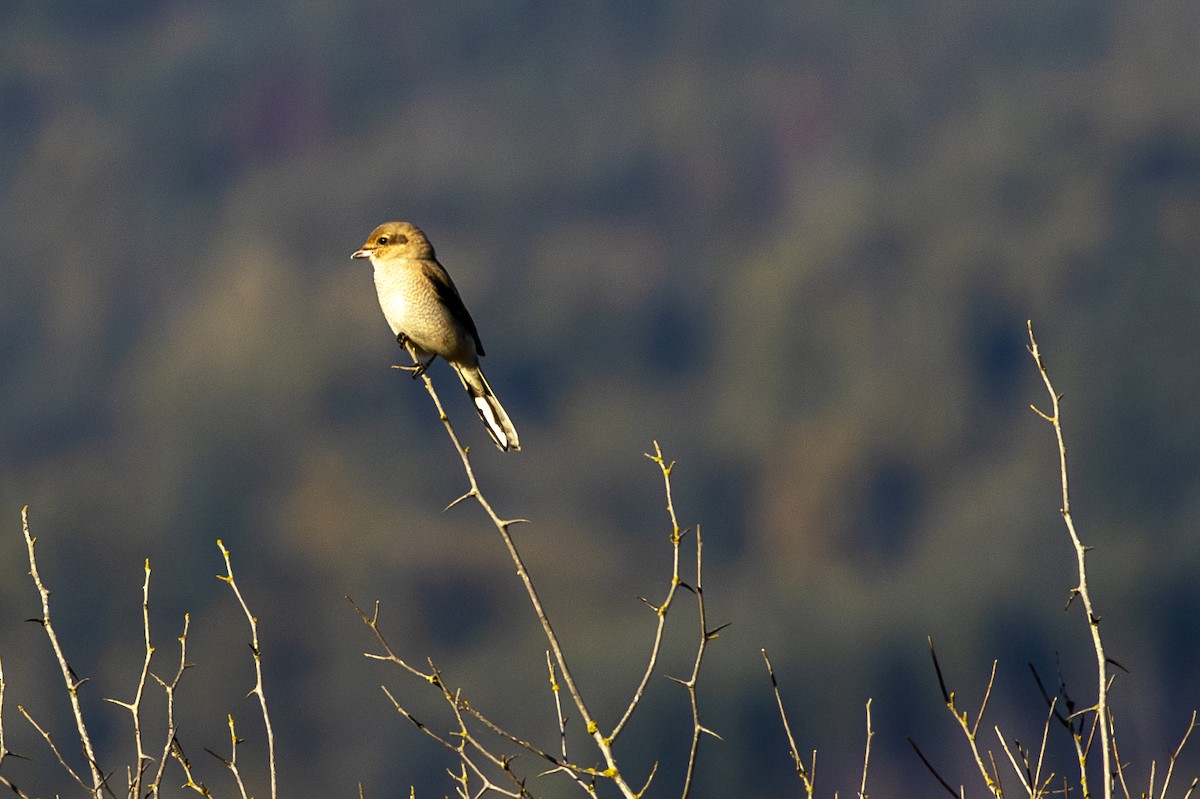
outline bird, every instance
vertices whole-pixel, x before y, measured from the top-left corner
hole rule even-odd
[[[361,248],[352,253],[351,259],[369,259],[374,269],[374,281],[382,311],[400,346],[411,346],[419,363],[408,368],[414,378],[421,376],[438,356],[455,370],[493,441],[501,451],[521,450],[517,431],[490,386],[479,364],[479,357],[485,354],[476,326],[449,274],[438,260],[426,234],[414,224],[398,221],[381,224],[372,231]]]

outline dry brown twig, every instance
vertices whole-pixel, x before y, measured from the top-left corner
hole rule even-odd
[[[1075,550],[1078,580],[1077,584],[1071,591],[1071,597],[1077,596],[1082,601],[1096,657],[1098,677],[1097,699],[1093,710],[1098,721],[1102,754],[1105,799],[1111,799],[1113,785],[1108,720],[1108,695],[1110,684],[1108,673],[1108,660],[1105,654],[1099,628],[1100,617],[1095,610],[1087,581],[1086,556],[1091,547],[1084,546],[1076,530],[1071,512],[1068,481],[1067,454],[1060,413],[1061,396],[1053,387],[1029,320],[1027,326],[1030,343],[1028,348],[1050,397],[1052,411],[1048,414],[1031,405],[1032,410],[1053,426],[1059,452],[1062,504],[1060,510],[1065,525]],[[1087,784],[1087,749],[1084,749],[1080,762],[1081,788],[1085,797],[1089,795]]]
[[[373,613],[369,616],[352,600],[348,600],[372,633],[381,649],[381,653],[364,652],[367,658],[393,663],[433,687],[447,704],[458,727],[446,735],[436,732],[409,712],[385,685],[381,688],[396,710],[422,733],[456,755],[460,763],[459,774],[451,773],[460,796],[471,796],[471,778],[480,781],[482,793],[489,790],[506,795],[520,797],[525,796],[523,780],[510,768],[509,758],[497,755],[475,736],[469,727],[464,712],[507,740],[554,764],[570,774],[581,773],[589,770],[556,759],[533,745],[503,731],[462,699],[460,690],[450,690],[433,661],[428,661],[429,672],[425,672],[409,664],[398,655],[387,640],[380,626],[380,603],[376,602]],[[487,764],[500,770],[514,786],[510,789],[498,785],[488,777]]]
[[[5,684],[2,658],[0,661],[0,767],[2,767],[5,759],[9,756],[20,757],[6,748],[5,737],[3,719]],[[28,795],[9,780],[0,774],[0,784],[22,799],[29,799]]]
[[[137,683],[134,699],[128,703],[107,697],[106,701],[126,709],[131,712],[136,763],[127,770],[128,784],[128,795],[133,799],[142,796],[142,784],[145,771],[153,760],[144,750],[141,720],[141,705],[148,676],[154,649],[151,644],[149,616],[149,588],[151,572],[150,562],[147,558],[144,568],[145,574],[142,592],[142,617],[144,637],[144,655],[142,668]],[[153,793],[158,793],[155,785]]]
[[[1113,681],[1099,628],[1100,618],[1094,606],[1087,580],[1086,557],[1091,548],[1083,544],[1075,526],[1071,511],[1065,439],[1061,418],[1061,395],[1055,391],[1032,329],[1032,323],[1028,321],[1029,350],[1050,398],[1051,410],[1048,414],[1032,404],[1031,409],[1053,427],[1058,450],[1061,499],[1060,511],[1076,557],[1076,585],[1070,589],[1067,607],[1078,597],[1084,607],[1097,669],[1097,698],[1093,705],[1077,711],[1061,677],[1057,694],[1051,697],[1032,665],[1033,676],[1047,704],[1047,711],[1040,746],[1035,757],[1017,742],[1010,746],[998,727],[995,731],[1003,751],[1008,758],[1026,796],[1035,797],[1048,796],[1055,774],[1042,775],[1050,723],[1055,719],[1069,731],[1076,754],[1080,794],[1086,799],[1093,794],[1089,785],[1088,758],[1098,733],[1103,765],[1103,796],[1111,799],[1114,784],[1119,783],[1127,799],[1131,796],[1117,747],[1114,718],[1108,700]],[[995,679],[995,662],[979,714],[973,723],[969,722],[967,713],[957,709],[954,693],[947,689],[931,640],[930,649],[944,700],[961,727],[969,743],[977,766],[990,792],[999,799],[1004,796],[992,752],[988,752],[991,768],[989,773],[977,744],[977,734]],[[1171,757],[1166,778],[1157,799],[1165,799],[1175,764],[1196,723],[1196,715],[1193,711],[1191,722]],[[962,789],[956,792],[938,773],[914,742],[909,739],[918,755],[942,786],[954,796],[962,796]],[[1139,795],[1155,799],[1156,764],[1151,762],[1148,790]],[[1062,788],[1055,791],[1068,795],[1071,786],[1064,777]],[[1200,778],[1191,783],[1184,796],[1190,798]],[[1091,724],[1085,723],[1084,716],[1090,716]],[[1058,710],[1060,698],[1065,710]]]
[[[770,660],[765,649],[760,649],[771,683],[781,721],[788,743],[789,751],[797,776],[801,779],[807,799],[813,799],[815,788],[815,775],[817,751],[813,750],[810,757],[809,766],[805,766],[797,746],[783,702],[777,678]],[[866,737],[864,749],[863,765],[859,789],[856,795],[861,799],[869,799],[866,789],[869,768],[871,745],[874,734],[871,718],[872,698],[866,701]]]
[[[680,529],[673,503],[670,479],[675,463],[667,464],[657,441],[654,441],[655,455],[645,455],[660,467],[663,476],[667,510],[672,528],[670,539],[673,549],[673,572],[671,584],[666,600],[656,607],[643,598],[644,602],[654,610],[658,619],[655,637],[647,668],[625,714],[610,736],[614,740],[638,705],[649,677],[654,670],[660,650],[668,610],[677,588],[681,586],[692,592],[696,599],[700,634],[691,674],[687,679],[669,678],[687,688],[692,715],[693,727],[691,744],[685,770],[685,778],[682,796],[687,797],[692,786],[700,739],[705,733],[720,740],[719,734],[700,723],[697,689],[700,669],[707,646],[727,625],[709,629],[702,588],[703,541],[700,524],[695,525],[696,553],[696,579],[693,587],[681,580],[679,566],[680,544],[688,532]]]
[[[931,637],[927,637],[930,654],[944,702],[961,728],[970,748],[974,762],[990,793],[999,799],[1004,796],[1001,779],[990,749],[987,753],[991,769],[990,773],[979,745],[978,736],[980,726],[993,690],[998,662],[993,660],[991,672],[978,713],[972,722],[967,710],[959,710],[957,694],[948,687]],[[956,792],[940,775],[920,750],[913,739],[909,737],[909,742],[925,765],[945,789],[953,795],[958,796],[962,790]],[[1003,738],[997,729],[997,733],[1003,745]]]
[[[22,799],[31,799],[28,795],[15,784],[2,775],[0,775],[0,784],[7,788],[14,794]],[[5,757],[10,755],[20,757],[14,753],[9,751],[0,746],[0,765],[2,765]],[[2,696],[3,683],[0,679],[0,696]]]
[[[187,637],[190,625],[190,614],[185,613],[182,631],[178,639],[180,644],[180,655],[178,669],[169,684],[151,672],[151,675],[164,691],[166,698],[166,720],[167,726],[164,745],[158,759],[158,766],[150,787],[152,796],[157,798],[167,762],[179,747],[176,738],[178,728],[175,718],[175,695],[184,673],[190,666],[186,659]],[[191,783],[191,776],[188,772],[188,782]]]
[[[1054,390],[1032,330],[1032,324],[1028,323],[1029,349],[1045,386],[1051,397],[1052,413],[1048,414],[1031,405],[1034,411],[1053,426],[1058,444],[1062,503],[1061,512],[1076,553],[1077,583],[1071,590],[1071,598],[1079,597],[1084,605],[1098,665],[1098,700],[1090,710],[1095,713],[1092,734],[1099,728],[1105,776],[1105,799],[1111,799],[1110,754],[1107,696],[1111,682],[1107,673],[1107,663],[1099,631],[1099,617],[1094,611],[1086,574],[1086,554],[1088,550],[1078,537],[1070,511],[1066,451],[1060,416],[1060,396]],[[1088,784],[1087,762],[1092,740],[1091,734],[1084,740],[1084,726],[1078,714],[1071,712],[1068,699],[1068,716],[1057,713],[1057,696],[1051,699],[1034,671],[1034,675],[1049,707],[1043,730],[1041,745],[1035,761],[1031,762],[1029,752],[1017,743],[1011,748],[998,726],[993,728],[1026,796],[1037,797],[1045,795],[1054,775],[1041,778],[1046,742],[1051,721],[1056,718],[1069,729],[1075,747],[1079,768],[1080,789],[1085,799],[1091,795]],[[994,662],[981,707],[973,723],[969,722],[967,712],[958,710],[954,692],[947,688],[931,639],[929,646],[944,701],[959,724],[967,740],[977,767],[990,793],[1002,799],[1004,792],[992,752],[987,752],[992,771],[987,768],[978,744],[978,730],[994,685],[997,664]],[[950,793],[958,795],[940,775],[910,738],[912,745],[929,770]],[[1065,686],[1060,685],[1059,695],[1066,699]]]
[[[499,533],[549,644],[547,663],[560,737],[559,754],[553,754],[503,729],[445,685],[432,663],[428,673],[409,665],[388,645],[379,626],[379,604],[370,617],[350,599],[361,620],[371,629],[383,653],[365,653],[367,657],[391,662],[438,689],[454,714],[458,727],[452,734],[458,743],[434,732],[411,716],[390,692],[386,692],[397,710],[426,734],[458,755],[461,771],[455,778],[460,795],[469,796],[468,776],[483,781],[482,793],[491,790],[513,796],[527,796],[526,784],[512,770],[508,759],[494,755],[471,731],[469,722],[476,722],[491,733],[547,762],[552,767],[538,776],[563,772],[586,794],[595,797],[597,779],[610,781],[626,799],[637,799],[645,793],[658,767],[653,769],[641,789],[634,790],[619,767],[614,744],[635,713],[659,661],[667,615],[680,586],[695,595],[701,632],[689,677],[672,679],[687,688],[692,713],[693,731],[681,797],[686,799],[691,789],[701,736],[718,735],[701,723],[697,689],[706,647],[722,628],[708,628],[702,588],[702,538],[696,528],[696,577],[693,585],[685,582],[680,572],[680,545],[689,532],[679,528],[671,497],[670,477],[673,464],[667,464],[656,441],[654,454],[646,456],[659,465],[664,478],[673,552],[672,580],[665,598],[658,606],[642,597],[642,601],[657,615],[657,625],[646,668],[622,716],[606,734],[588,706],[572,674],[565,655],[536,588],[509,529],[525,519],[505,519],[498,515],[481,491],[469,455],[469,449],[461,444],[428,374],[420,375],[447,433],[460,458],[469,486],[468,491],[447,506],[447,510],[468,499],[475,499]],[[559,696],[564,685],[587,733],[596,747],[603,765],[592,767],[573,762],[569,757],[566,730],[568,721]],[[515,785],[503,790],[485,777],[482,764],[477,757],[502,770]],[[418,362],[410,346],[409,354]]]
[[[59,761],[72,777],[95,797],[101,797],[105,791],[112,792],[97,762],[94,750],[78,698],[79,687],[87,681],[77,677],[66,658],[52,623],[50,609],[50,592],[43,583],[37,567],[35,552],[36,539],[30,535],[28,519],[28,505],[22,509],[22,529],[27,548],[31,576],[41,599],[42,617],[39,622],[46,633],[61,671],[68,695],[80,743],[88,764],[92,780],[90,787],[66,762],[46,731],[36,724],[23,707],[19,709],[35,727],[51,747]]]
[[[194,779],[191,764],[185,756],[177,738],[178,725],[175,714],[175,699],[183,674],[192,665],[187,662],[187,639],[191,617],[185,613],[182,631],[178,639],[180,645],[178,665],[169,683],[151,670],[155,648],[152,643],[150,629],[150,562],[144,564],[141,609],[143,656],[132,699],[128,702],[112,698],[103,700],[130,712],[135,761],[126,767],[128,786],[125,792],[128,799],[154,798],[160,795],[167,762],[174,758],[182,767],[186,780],[184,787],[206,796],[210,795],[208,788]],[[66,659],[51,617],[49,597],[51,593],[43,581],[38,568],[35,546],[37,539],[30,534],[27,506],[22,512],[22,528],[27,547],[31,576],[42,603],[42,617],[36,620],[46,632],[66,684],[80,746],[88,761],[92,779],[90,785],[70,764],[48,729],[39,724],[25,707],[17,708],[45,742],[64,771],[95,799],[117,796],[96,760],[79,698],[79,688],[88,680],[78,678]],[[275,759],[272,727],[265,700],[256,620],[251,613],[233,577],[229,552],[218,542],[226,563],[227,574],[219,577],[231,586],[250,624],[257,685],[251,693],[258,696],[267,732],[272,799],[275,795]],[[151,678],[161,687],[166,699],[165,734],[161,750],[155,758],[146,749],[146,730],[142,714],[146,686]],[[0,668],[0,766],[11,753],[6,747],[3,724],[4,677]],[[236,765],[236,737],[230,716],[230,732],[235,741],[232,759],[217,757],[229,767],[243,796],[247,793]],[[28,796],[5,777],[0,776],[0,784],[22,798]]]
[[[229,584],[248,622],[251,634],[251,648],[255,671],[256,682],[249,694],[257,696],[266,733],[271,799],[277,799],[276,761],[273,729],[265,696],[261,656],[256,617],[252,614],[235,580],[231,562],[230,553],[218,538],[217,544],[226,565],[226,575],[216,575],[221,580]],[[246,792],[236,765],[236,746],[239,740],[235,734],[233,718],[229,716],[230,733],[233,740],[233,753],[229,761],[224,761],[233,774],[244,797]]]
[[[868,799],[866,788],[870,755],[871,741],[874,736],[871,720],[871,709],[872,699],[869,698],[866,704],[866,741],[864,751],[864,755],[862,776],[859,793],[858,792],[859,799]]]
[[[772,665],[765,649],[760,650],[770,678],[778,709],[789,747],[789,752],[793,762],[796,773],[804,785],[806,796],[810,799],[814,796],[814,788],[816,757],[816,749],[812,753],[809,767],[805,766],[799,751],[784,707],[778,682]]]

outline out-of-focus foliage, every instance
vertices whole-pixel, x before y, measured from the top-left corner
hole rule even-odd
[[[1025,663],[1053,676],[1057,659],[1081,701],[1091,688],[1087,637],[1076,607],[1062,614],[1073,562],[1060,525],[1052,434],[1026,407],[1042,399],[1023,333],[1032,317],[1064,401],[1079,525],[1094,550],[1093,590],[1120,674],[1113,700],[1130,758],[1162,756],[1197,703],[1200,467],[1200,67],[1194,55],[1200,8],[1186,1],[969,4],[934,2],[470,2],[457,4],[94,2],[9,2],[0,13],[0,489],[0,647],[12,702],[60,713],[25,576],[18,509],[29,502],[46,578],[91,700],[128,693],[141,656],[138,611],[142,558],[153,561],[154,633],[165,653],[191,610],[195,668],[184,681],[191,749],[222,746],[225,711],[251,715],[249,667],[235,606],[216,580],[218,535],[233,549],[241,584],[260,619],[285,790],[315,795],[444,790],[441,755],[395,717],[376,685],[400,679],[360,657],[369,640],[342,597],[382,601],[397,647],[418,662],[429,654],[484,707],[554,729],[537,629],[495,540],[469,506],[441,514],[463,481],[423,391],[387,367],[398,359],[362,263],[347,257],[377,222],[404,217],[426,228],[482,330],[490,380],[521,430],[525,452],[504,458],[491,449],[445,367],[432,370],[500,512],[532,518],[519,535],[594,706],[617,706],[636,681],[652,621],[635,597],[662,589],[669,550],[657,471],[640,456],[654,438],[678,461],[676,502],[684,521],[705,524],[710,613],[733,624],[713,649],[703,696],[726,743],[704,742],[699,796],[784,796],[796,791],[757,649],[770,648],[803,745],[820,747],[825,790],[857,785],[862,703],[874,695],[876,780],[920,792],[929,779],[902,743],[908,733],[947,760],[959,750],[925,658],[930,633],[967,694],[1001,658],[995,710],[1040,734],[1040,705]],[[660,684],[638,733],[653,741],[686,724],[682,690]],[[683,617],[675,651],[683,673],[689,634]],[[116,720],[100,739],[102,751],[119,746]],[[30,737],[16,749],[51,767]]]

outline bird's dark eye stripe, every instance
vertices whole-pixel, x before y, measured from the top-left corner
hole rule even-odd
[[[403,244],[408,242],[408,237],[402,234],[396,235],[397,243]]]

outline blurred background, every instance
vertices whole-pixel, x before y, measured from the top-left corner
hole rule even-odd
[[[446,366],[430,370],[496,510],[532,520],[516,533],[594,713],[614,724],[644,667],[655,618],[637,598],[661,599],[671,574],[661,473],[642,455],[658,440],[671,460],[681,524],[703,524],[706,603],[711,622],[731,624],[708,651],[701,686],[702,713],[725,741],[704,740],[695,797],[798,795],[759,648],[770,651],[802,751],[818,749],[818,793],[858,790],[866,700],[873,696],[872,794],[915,797],[941,791],[904,740],[912,735],[950,781],[983,791],[928,661],[928,634],[964,707],[977,708],[994,658],[1000,660],[988,718],[1021,742],[1038,742],[1045,710],[1028,665],[1085,707],[1095,696],[1093,657],[1080,606],[1062,610],[1076,575],[1060,508],[1053,430],[1028,409],[1047,400],[1026,346],[1030,318],[1064,402],[1076,523],[1093,550],[1090,577],[1110,655],[1122,665],[1112,698],[1122,753],[1140,779],[1175,746],[1200,698],[1200,538],[1200,270],[1200,6],[1186,0],[1015,2],[482,2],[13,1],[0,10],[0,636],[8,746],[33,760],[5,762],[5,775],[40,792],[71,791],[52,756],[15,707],[25,705],[71,753],[67,701],[41,628],[19,524],[26,503],[54,610],[107,769],[129,758],[129,715],[102,698],[132,699],[143,654],[140,608],[144,558],[150,558],[155,673],[173,674],[185,612],[192,620],[179,707],[182,745],[215,792],[230,792],[229,774],[202,749],[228,753],[227,712],[238,719],[239,760],[256,795],[267,795],[247,627],[221,573],[220,537],[260,627],[284,795],[446,795],[453,760],[396,714],[378,686],[386,683],[426,723],[445,725],[441,703],[428,687],[361,655],[375,646],[344,597],[383,607],[383,629],[410,663],[431,658],[474,704],[550,749],[558,745],[540,632],[497,536],[474,505],[441,510],[466,489],[460,465],[421,387],[389,367],[403,361],[378,308],[368,265],[348,259],[378,222],[404,218],[425,228],[481,329],[489,379],[522,433],[523,453],[496,452]],[[691,725],[683,688],[657,676],[625,747],[631,783],[660,761],[656,796],[676,796]],[[673,621],[664,670],[686,676],[696,641],[693,605],[682,603]],[[1055,748],[1048,769],[1074,776],[1071,753]],[[547,779],[546,796],[577,795]],[[161,701],[148,690],[147,729]]]

